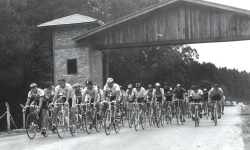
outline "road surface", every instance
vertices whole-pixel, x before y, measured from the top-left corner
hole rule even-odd
[[[81,131],[78,132],[76,137],[72,137],[69,132],[66,134],[64,139],[60,139],[56,134],[51,134],[46,138],[39,134],[32,140],[29,139],[26,134],[9,137],[0,138],[0,150],[17,150],[21,149],[40,150],[84,150],[82,149],[91,150],[101,150],[105,149],[112,150],[122,149],[129,150],[151,150],[155,149],[160,150],[192,150],[196,149],[205,150],[209,150],[213,149],[220,150],[244,150],[244,144],[242,138],[240,137],[241,129],[239,125],[241,122],[240,116],[236,115],[238,111],[237,107],[225,107],[225,113],[219,121],[217,126],[210,120],[202,119],[199,127],[194,127],[194,122],[190,119],[186,119],[184,125],[177,126],[175,118],[172,124],[165,124],[164,127],[157,128],[156,126],[151,126],[147,125],[145,130],[140,129],[139,131],[135,131],[134,128],[130,128],[127,126],[121,128],[120,133],[116,134],[113,129],[108,137],[103,130],[99,133],[96,133],[94,129],[91,135]]]

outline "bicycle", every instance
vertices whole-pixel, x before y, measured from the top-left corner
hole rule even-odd
[[[125,127],[125,121],[127,114],[126,116],[126,111],[124,110],[127,110],[123,108],[126,107],[123,105],[126,105],[122,103],[120,104],[119,105],[118,114],[122,115],[120,117],[120,121],[123,127],[124,125]]]
[[[156,124],[159,129],[161,123],[161,126],[165,125],[164,124],[164,120],[165,118],[163,113],[162,112],[162,106],[161,102],[155,102],[155,112]]]
[[[167,105],[166,116],[166,120],[167,124],[172,123],[172,114],[171,105],[171,101],[166,101]]]
[[[218,110],[217,106],[218,108],[218,100],[215,100],[214,105],[214,111],[213,109],[214,113],[214,120],[215,126],[217,126],[218,116],[217,108]]]
[[[195,105],[195,118],[194,119],[195,123],[195,127],[198,127],[200,122],[200,116],[198,115],[202,112],[199,112],[199,110],[198,105],[202,105],[202,103],[198,102],[200,103],[195,102],[191,102],[190,105]]]
[[[155,122],[155,117],[154,112],[155,114],[154,109],[154,102],[150,102],[149,110],[148,115],[150,127],[153,123],[154,125],[156,121]]]
[[[129,103],[127,109],[127,115],[129,128],[132,128],[132,126],[134,123],[134,103]]]
[[[76,105],[76,113],[75,111],[76,115],[76,128],[82,130],[83,130],[82,125],[82,120],[81,107],[82,105],[77,102],[75,105]]]
[[[177,123],[177,125],[179,125],[179,121],[183,126],[183,116],[182,111],[180,107],[180,101],[182,101],[182,99],[178,99],[174,100],[177,101],[176,115]]]
[[[136,131],[140,130],[139,129],[140,124],[143,130],[144,130],[146,125],[146,113],[143,109],[142,106],[143,108],[142,104],[143,105],[142,103],[138,103],[137,101],[137,97],[136,99],[134,113],[134,126]]]
[[[117,102],[113,101],[111,102],[110,100],[111,96],[110,94],[107,98],[106,102],[107,102],[109,107],[108,108],[105,113],[105,121],[104,125],[105,127],[105,131],[106,135],[109,135],[111,132],[111,126],[113,125],[114,128],[116,133],[118,133],[120,130],[120,123],[118,119],[117,120],[117,115],[116,108],[117,110],[116,103]],[[111,105],[111,103],[113,104],[115,105]],[[112,112],[113,109],[113,114]]]
[[[34,112],[31,112],[27,117],[26,122],[25,126],[26,125],[25,129],[26,129],[27,136],[31,139],[33,139],[36,135],[37,132],[40,132],[39,125],[38,126],[39,122],[38,110],[37,112],[38,106],[36,105],[31,105],[29,106],[25,106],[25,108],[32,107],[34,108]],[[46,135],[43,136],[47,137]]]
[[[205,103],[204,110],[205,115],[207,120],[208,120],[209,113],[208,108],[208,102],[207,101],[203,102]]]
[[[57,113],[56,125],[57,133],[59,137],[59,138],[63,139],[63,138],[65,135],[65,131],[68,131],[68,127],[70,130],[70,132],[72,136],[75,136],[77,132],[76,126],[71,124],[70,126],[69,111],[69,106],[64,103],[55,103],[59,110],[58,115]]]

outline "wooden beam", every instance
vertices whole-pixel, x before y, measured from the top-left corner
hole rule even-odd
[[[92,45],[95,49],[99,50],[112,49],[124,48],[139,47],[157,46],[171,45],[184,44],[191,44],[200,43],[217,42],[222,42],[235,41],[250,40],[250,34],[249,36],[233,37],[215,38],[191,39],[178,40],[160,41],[155,41],[149,42],[151,41],[139,43],[131,43],[119,44],[101,45]]]

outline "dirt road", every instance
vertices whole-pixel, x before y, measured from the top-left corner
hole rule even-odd
[[[13,149],[50,150],[55,150],[59,149],[68,150],[78,150],[87,149],[100,150],[104,149],[115,150],[119,149],[132,150],[151,150],[155,149],[162,150],[195,150],[193,149],[208,150],[214,149],[219,150],[244,150],[244,144],[242,138],[240,137],[241,129],[239,125],[241,122],[240,116],[237,115],[238,112],[237,107],[225,107],[225,113],[219,121],[216,127],[211,120],[201,119],[200,127],[195,127],[194,123],[191,119],[187,119],[184,125],[177,126],[175,119],[172,124],[165,124],[164,127],[157,128],[156,126],[151,126],[147,125],[145,130],[134,131],[134,128],[128,128],[128,126],[122,127],[119,134],[117,134],[113,131],[108,137],[103,130],[99,133],[96,133],[93,129],[93,133],[89,135],[85,132],[79,131],[76,137],[71,137],[70,133],[66,133],[65,139],[59,139],[57,135],[51,134],[46,138],[39,134],[32,141],[25,135],[21,135],[3,138],[0,138],[0,149],[3,150]]]

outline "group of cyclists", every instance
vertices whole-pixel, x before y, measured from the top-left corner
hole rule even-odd
[[[126,104],[140,103],[143,111],[149,115],[149,108],[154,107],[154,103],[159,103],[163,113],[167,112],[169,107],[171,111],[171,118],[174,118],[176,114],[176,108],[180,107],[182,115],[181,121],[185,122],[185,116],[189,113],[194,121],[195,115],[195,105],[191,105],[194,103],[203,103],[198,106],[199,117],[202,118],[202,114],[206,115],[209,111],[205,111],[205,107],[208,107],[211,113],[211,120],[214,120],[214,107],[215,101],[218,101],[218,119],[220,119],[224,110],[221,104],[225,101],[225,97],[223,94],[223,90],[215,83],[210,90],[204,89],[199,89],[197,85],[193,85],[190,90],[186,90],[178,83],[175,88],[170,87],[166,81],[162,86],[161,83],[149,84],[147,90],[138,83],[134,84],[128,84],[126,91],[120,86],[111,78],[108,78],[106,84],[102,90],[99,85],[94,85],[92,81],[87,80],[83,89],[78,82],[73,85],[73,86],[66,82],[66,78],[62,76],[57,79],[58,83],[58,86],[54,87],[52,82],[48,81],[45,84],[46,88],[44,90],[38,87],[36,83],[31,84],[24,112],[31,105],[37,105],[38,118],[40,118],[39,127],[41,134],[46,134],[46,113],[49,107],[55,107],[59,102],[69,106],[69,118],[72,125],[75,125],[77,116],[76,117],[76,112],[80,104],[90,103],[95,104],[91,106],[97,108],[92,110],[101,115],[101,111],[105,112],[109,108],[107,100],[115,102],[116,108],[131,106]],[[55,130],[57,127],[55,123],[56,121],[56,114],[59,110],[51,112],[55,114],[52,118],[53,122],[51,130]],[[30,112],[34,112],[34,108],[30,107]],[[122,115],[117,110],[118,116]]]

